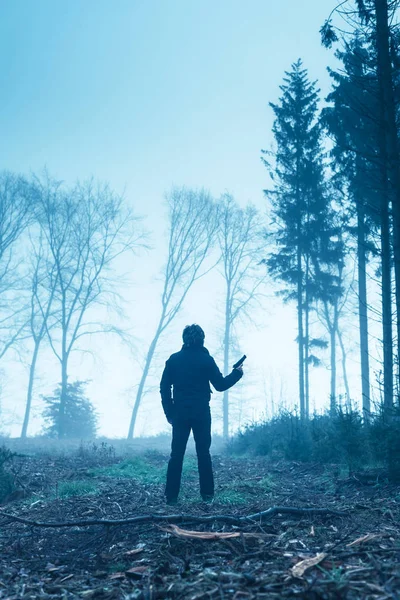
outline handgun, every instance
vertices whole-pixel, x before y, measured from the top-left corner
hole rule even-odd
[[[244,362],[246,358],[246,355],[244,355],[233,365],[233,369],[236,369],[243,365]]]

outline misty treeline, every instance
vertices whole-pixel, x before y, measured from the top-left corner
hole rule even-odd
[[[147,245],[147,237],[143,223],[124,198],[111,190],[109,186],[92,180],[68,186],[52,178],[47,172],[29,179],[3,171],[0,175],[0,243],[2,329],[0,359],[10,351],[28,353],[29,359],[25,413],[20,437],[27,437],[39,354],[44,346],[51,349],[59,364],[59,384],[52,395],[42,398],[47,406],[42,415],[47,422],[44,433],[62,438],[74,434],[85,436],[96,431],[96,416],[84,394],[84,382],[70,382],[70,356],[75,351],[95,352],[97,335],[117,335],[130,347],[132,343],[131,333],[115,325],[122,313],[121,297],[126,282],[119,275],[122,268],[121,258],[129,252],[138,261],[138,251]],[[168,215],[166,264],[162,272],[163,283],[158,321],[147,351],[134,402],[128,436],[132,438],[149,371],[159,339],[181,309],[193,284],[217,266],[225,284],[225,342],[224,369],[230,371],[230,353],[237,321],[259,297],[259,291],[265,279],[265,268],[260,265],[262,222],[254,206],[240,207],[231,195],[225,194],[216,202],[207,191],[174,187],[166,196]],[[227,437],[229,428],[229,402],[227,394],[224,398],[224,432]]]
[[[332,416],[345,405],[348,410],[360,406],[350,388],[347,367],[346,330],[358,314],[361,402],[364,421],[371,415],[370,321],[381,323],[382,371],[377,375],[385,414],[389,415],[397,407],[399,390],[400,298],[400,158],[399,154],[400,60],[399,36],[396,18],[399,1],[375,0],[342,1],[321,28],[323,45],[335,48],[337,68],[329,70],[332,88],[324,100],[299,59],[284,76],[279,99],[270,105],[274,118],[271,148],[261,153],[271,179],[265,192],[267,216],[250,205],[243,207],[228,193],[216,200],[204,189],[172,188],[166,195],[168,215],[161,297],[156,325],[149,338],[141,373],[133,395],[128,437],[132,439],[159,341],[186,302],[191,287],[217,269],[224,283],[223,372],[229,372],[237,325],[262,298],[267,277],[278,285],[278,295],[297,309],[297,330],[299,387],[298,404],[301,421],[310,417],[311,371],[329,357],[330,380],[329,409]],[[74,350],[94,351],[97,334],[118,335],[130,345],[129,333],[116,326],[111,314],[120,315],[123,284],[118,277],[122,256],[129,252],[137,261],[137,253],[146,243],[143,224],[126,200],[105,185],[91,180],[68,187],[45,173],[31,179],[4,171],[0,178],[0,287],[1,319],[0,360],[9,352],[29,351],[31,356],[22,437],[27,436],[38,356],[45,344],[59,361],[59,386],[53,396],[52,413],[58,437],[66,436],[66,411],[69,395],[69,359]],[[227,391],[222,399],[223,433],[226,439],[232,429],[230,398]],[[379,286],[381,305],[379,310],[369,302],[371,286]],[[337,394],[339,374],[346,394]],[[323,401],[324,391],[312,390]]]
[[[310,410],[310,366],[319,364],[321,350],[329,344],[331,381],[330,388],[330,411],[334,415],[338,407],[336,385],[339,351],[346,392],[346,407],[351,410],[351,398],[346,369],[346,349],[343,336],[351,303],[349,299],[355,291],[358,302],[362,403],[363,419],[368,419],[371,413],[369,326],[372,318],[381,322],[382,370],[378,377],[385,414],[391,414],[398,401],[400,325],[400,193],[399,124],[400,90],[399,84],[400,42],[396,17],[399,2],[360,0],[339,3],[321,28],[323,46],[336,48],[337,67],[328,69],[331,80],[331,90],[322,109],[316,82],[311,81],[299,60],[285,76],[278,102],[270,105],[274,113],[273,133],[275,140],[274,149],[263,152],[263,160],[270,172],[271,186],[265,192],[270,202],[275,246],[265,260],[270,274],[281,283],[283,300],[296,302],[298,319],[299,408],[301,418],[308,418]],[[371,282],[379,287],[381,298],[380,311],[370,305],[368,294]],[[324,325],[327,336],[321,336],[313,324],[316,320]]]

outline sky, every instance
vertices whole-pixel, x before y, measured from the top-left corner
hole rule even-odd
[[[0,9],[0,167],[29,174],[47,168],[52,175],[69,183],[92,176],[107,182],[140,214],[149,233],[151,250],[125,266],[132,274],[131,285],[124,290],[128,320],[138,342],[133,356],[116,341],[99,341],[96,356],[78,355],[73,359],[71,378],[92,379],[88,389],[100,415],[101,433],[124,437],[142,360],[157,320],[160,285],[159,274],[165,259],[165,193],[173,184],[208,188],[216,197],[228,190],[242,206],[252,201],[264,215],[267,209],[262,190],[268,185],[267,172],[260,159],[261,149],[272,146],[272,112],[268,103],[278,100],[282,78],[293,62],[301,58],[312,80],[318,79],[324,97],[330,88],[326,65],[334,63],[333,53],[321,47],[319,29],[336,3],[331,0],[247,0],[55,0],[1,0]],[[253,324],[242,324],[240,349],[250,355],[248,392],[244,387],[238,392],[252,408],[249,414],[257,419],[265,410],[265,390],[280,389],[290,405],[296,395],[296,337],[294,307],[281,307],[270,288]],[[200,322],[209,333],[210,351],[217,350],[222,288],[216,273],[213,279],[205,280],[191,293],[178,320],[161,343],[155,367],[154,386],[165,358],[180,346],[180,327],[188,322]],[[25,366],[9,359],[7,385],[1,402],[16,423],[9,430],[16,434],[23,409]],[[156,433],[166,428],[155,391],[150,393],[138,423],[139,434]],[[39,394],[52,389],[58,380],[54,360],[47,349],[43,354],[35,389],[36,415],[40,412]],[[326,402],[328,371],[316,375],[314,404]],[[357,357],[352,357],[355,382],[358,365]],[[37,419],[32,431],[40,427]]]

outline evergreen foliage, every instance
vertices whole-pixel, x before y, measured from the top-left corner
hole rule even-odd
[[[299,374],[300,417],[307,417],[309,413],[309,365],[319,366],[320,360],[314,349],[325,348],[328,342],[318,337],[313,339],[310,332],[310,313],[316,300],[323,294],[327,302],[342,292],[339,286],[334,289],[335,276],[330,271],[330,266],[343,262],[343,245],[340,238],[340,229],[334,217],[329,189],[326,179],[321,127],[318,108],[318,90],[315,82],[311,82],[300,60],[293,64],[291,72],[287,72],[281,87],[282,95],[278,104],[270,104],[275,114],[273,132],[276,142],[276,149],[273,153],[264,151],[264,163],[269,168],[274,189],[264,191],[272,206],[273,236],[277,248],[268,254],[266,263],[272,276],[285,284],[279,294],[287,301],[296,301],[298,314]]]
[[[84,439],[96,437],[97,427],[97,416],[94,408],[91,402],[85,395],[85,387],[88,382],[80,381],[67,384],[67,391],[62,429],[64,438],[80,438]],[[43,412],[43,417],[46,423],[44,434],[50,437],[57,437],[60,430],[60,407],[62,388],[60,383],[50,396],[42,396],[42,400],[45,402],[46,406]]]
[[[257,455],[280,457],[290,460],[347,465],[350,472],[369,463],[388,464],[389,455],[373,441],[377,438],[374,427],[379,425],[378,420],[369,426],[365,425],[359,412],[337,409],[335,416],[328,414],[314,415],[306,422],[302,421],[299,415],[295,413],[282,412],[271,420],[260,423],[250,424],[240,432],[232,441],[230,451],[237,454],[247,453]]]

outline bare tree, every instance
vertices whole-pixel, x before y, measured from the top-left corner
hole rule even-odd
[[[164,280],[161,301],[161,311],[156,329],[148,349],[142,374],[137,391],[128,433],[128,440],[133,438],[136,421],[151,363],[160,337],[173,320],[181,308],[188,293],[194,282],[204,275],[203,264],[212,246],[218,224],[216,208],[209,194],[203,190],[195,190],[184,188],[174,188],[167,196],[169,211],[169,227],[168,256],[164,274]]]
[[[48,245],[52,265],[49,269],[49,289],[54,289],[52,309],[46,322],[46,333],[52,349],[61,366],[61,389],[59,429],[59,438],[64,436],[63,426],[67,389],[69,359],[72,351],[77,349],[77,343],[85,336],[101,333],[119,333],[115,326],[100,323],[90,315],[91,309],[101,306],[109,306],[113,295],[113,267],[116,259],[124,253],[134,250],[141,243],[142,235],[137,225],[137,220],[126,206],[122,197],[112,192],[108,185],[96,184],[92,181],[82,184],[78,183],[71,189],[66,189],[59,183],[47,178],[44,183],[38,182],[40,207],[38,217],[43,233]]]
[[[349,405],[350,400],[346,364],[346,353],[340,324],[346,308],[349,294],[353,286],[353,280],[349,283],[346,282],[347,277],[344,273],[345,267],[344,262],[340,261],[333,268],[329,278],[324,278],[323,274],[319,271],[318,273],[320,286],[323,291],[320,295],[316,304],[316,311],[319,319],[329,335],[330,357],[330,410],[331,414],[335,414],[337,409],[337,343],[340,345],[342,357],[342,369],[347,397],[347,404]]]
[[[3,170],[0,174],[0,360],[7,352],[23,335],[26,324],[25,302],[21,293],[19,266],[22,254],[17,252],[17,243],[28,226],[32,216],[31,207],[35,200],[32,188],[24,178]]]
[[[43,240],[43,234],[40,230],[38,234],[31,238],[31,287],[30,310],[29,326],[30,336],[33,342],[33,348],[29,368],[29,374],[25,413],[21,433],[21,438],[26,438],[29,422],[31,410],[33,390],[36,368],[40,347],[43,340],[49,327],[48,324],[58,281],[55,262],[51,255],[49,247]]]
[[[239,317],[249,315],[250,307],[260,298],[260,289],[266,278],[265,270],[261,273],[257,271],[256,267],[260,262],[260,232],[261,228],[257,210],[250,205],[243,209],[239,206],[232,196],[225,194],[221,201],[218,235],[218,240],[222,266],[222,273],[225,284],[225,317],[224,340],[224,372],[226,376],[230,370],[230,359],[233,337],[233,330]],[[229,393],[226,389],[223,398],[223,435],[226,440],[229,436]]]

